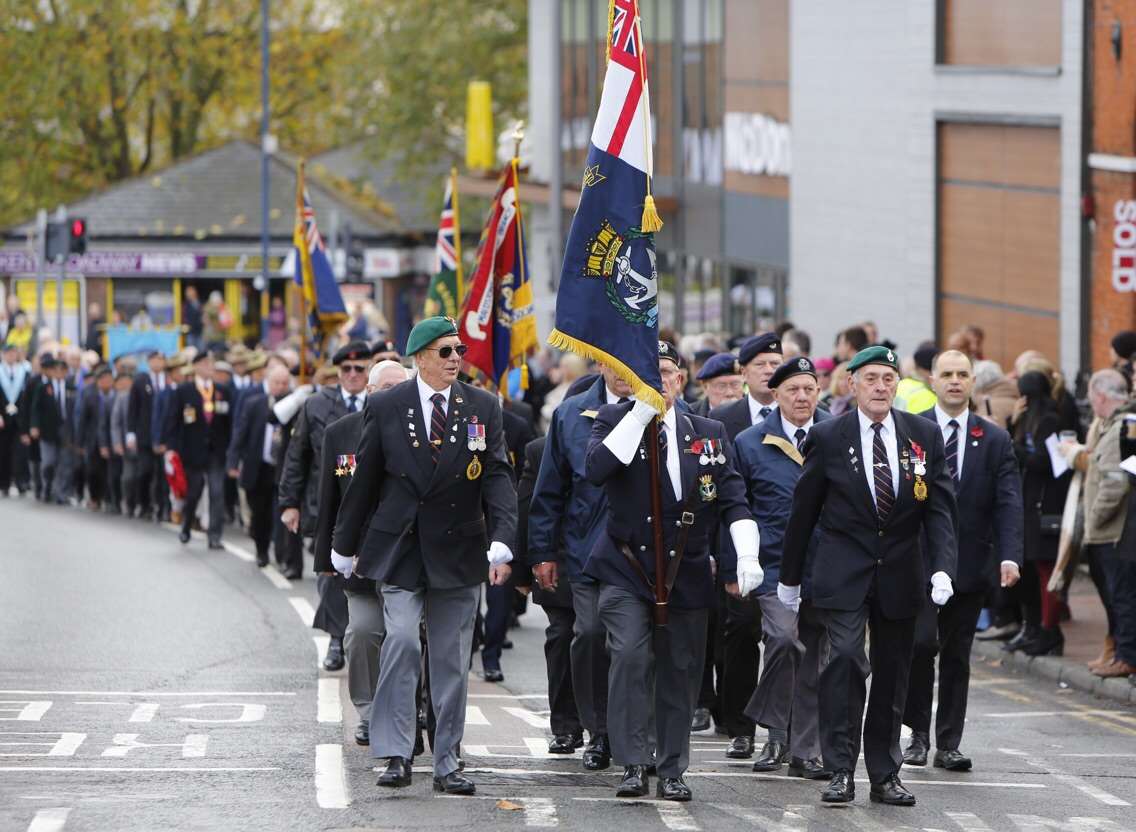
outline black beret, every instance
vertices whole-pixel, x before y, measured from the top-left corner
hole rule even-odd
[[[751,337],[742,343],[739,352],[739,363],[745,366],[758,355],[764,353],[782,353],[781,339],[776,333],[768,332]]]
[[[676,348],[671,343],[661,340],[658,343],[658,354],[660,359],[666,359],[670,360],[676,364],[676,366],[683,367],[683,362]]]
[[[737,359],[733,353],[718,353],[707,360],[697,375],[697,380],[704,381],[726,375],[737,375],[741,373]]]
[[[807,374],[816,379],[817,375],[813,362],[808,357],[797,357],[784,362],[775,370],[768,383],[769,389],[775,389],[783,382],[796,375]]]
[[[48,355],[41,359],[40,366],[42,370],[49,370],[62,363],[58,361],[52,356]]]
[[[705,348],[695,351],[693,358],[696,363],[704,363],[714,356],[716,354],[714,350]]]
[[[338,350],[333,356],[332,363],[337,366],[347,360],[351,360],[370,359],[372,355],[372,348],[365,341],[359,340],[350,342],[346,345]]]
[[[1111,340],[1110,345],[1120,358],[1127,361],[1132,359],[1133,355],[1136,354],[1136,332],[1129,330],[1118,332]]]
[[[208,351],[201,351],[194,356],[192,362],[194,364],[198,363],[207,359],[210,359],[214,356]]]
[[[931,371],[934,360],[939,351],[935,344],[929,342],[920,345],[913,354],[913,358],[915,366],[926,371]]]
[[[380,339],[372,345],[372,356],[388,352],[393,352],[397,354],[398,350],[393,341]]]

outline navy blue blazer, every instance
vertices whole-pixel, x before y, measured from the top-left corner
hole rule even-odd
[[[722,405],[710,411],[709,418],[719,421],[725,426],[728,436],[732,441],[744,430],[752,426],[751,416],[748,401],[749,397],[748,393],[740,399],[731,403]]]
[[[764,573],[763,583],[755,592],[759,595],[775,594],[780,575],[782,548],[795,488],[803,470],[804,460],[790,437],[785,436],[780,415],[741,431],[734,441],[738,470],[746,483],[750,511],[759,528],[760,538],[759,561]],[[720,572],[721,581],[728,583],[736,582],[736,556],[729,535],[722,534]],[[811,598],[811,565],[815,556],[816,538],[814,534],[806,555],[806,564],[802,579],[802,598]],[[818,410],[814,417],[814,427],[832,418],[828,413]]]
[[[531,499],[528,521],[528,562],[533,565],[552,560],[558,560],[569,580],[580,580],[589,554],[605,526],[608,506],[605,488],[589,482],[585,475],[585,462],[594,419],[606,402],[605,381],[599,376],[588,389],[562,401],[553,413]]]
[[[1023,558],[1023,511],[1020,475],[1012,439],[1008,432],[971,412],[968,416],[959,441],[966,444],[963,456],[961,480],[955,485],[959,516],[958,558],[955,592],[980,592],[999,584],[1001,561],[1012,561],[1021,566]],[[919,414],[937,424],[934,407]]]
[[[734,465],[733,451],[720,422],[676,411],[676,430],[679,435],[683,501],[677,500],[665,471],[661,473],[664,547],[673,552],[684,507],[695,515],[669,603],[676,609],[706,609],[715,605],[714,583],[710,563],[710,545],[720,522],[725,528],[733,521],[750,517],[743,482]],[[627,589],[650,603],[655,597],[618,548],[625,543],[648,575],[654,580],[654,555],[648,463],[644,440],[629,465],[622,464],[602,442],[633,405],[628,403],[621,405],[606,405],[600,410],[593,427],[585,464],[587,480],[606,489],[609,503],[606,532],[598,537],[585,566],[585,573],[599,581]],[[706,438],[720,440],[726,459],[725,463],[702,465],[691,445]]]

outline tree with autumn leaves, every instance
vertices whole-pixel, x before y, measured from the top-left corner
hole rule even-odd
[[[260,3],[247,0],[0,0],[0,83],[5,101],[0,109],[0,228],[29,218],[39,206],[49,208],[124,179],[157,170],[177,160],[237,137],[256,139],[260,116]],[[376,160],[398,154],[407,177],[460,156],[466,82],[474,78],[492,81],[500,122],[523,114],[526,84],[526,1],[520,0],[271,0],[271,131],[287,151],[307,155],[361,139]]]

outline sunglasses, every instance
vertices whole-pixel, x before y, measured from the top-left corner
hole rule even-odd
[[[364,374],[368,372],[368,368],[364,365],[355,365],[343,364],[340,368],[342,373],[347,374]]]
[[[468,349],[467,345],[463,344],[459,344],[455,346],[448,345],[440,348],[425,348],[433,351],[437,351],[441,358],[446,359],[450,357],[452,353],[456,352],[459,357],[465,355]]]

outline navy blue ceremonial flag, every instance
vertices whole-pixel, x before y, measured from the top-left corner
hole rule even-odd
[[[347,320],[346,308],[321,236],[317,226],[314,209],[304,182],[304,163],[300,162],[297,173],[297,204],[293,243],[296,251],[295,272],[294,280],[301,288],[309,315],[313,332],[321,336],[313,340],[318,344]]]
[[[591,137],[579,204],[569,232],[557,297],[555,327],[547,342],[611,367],[631,385],[635,396],[664,412],[658,361],[658,300],[653,233],[661,227],[650,192],[651,157],[651,123],[645,57],[638,18],[638,0],[615,0],[610,27],[609,57],[601,99]]]

